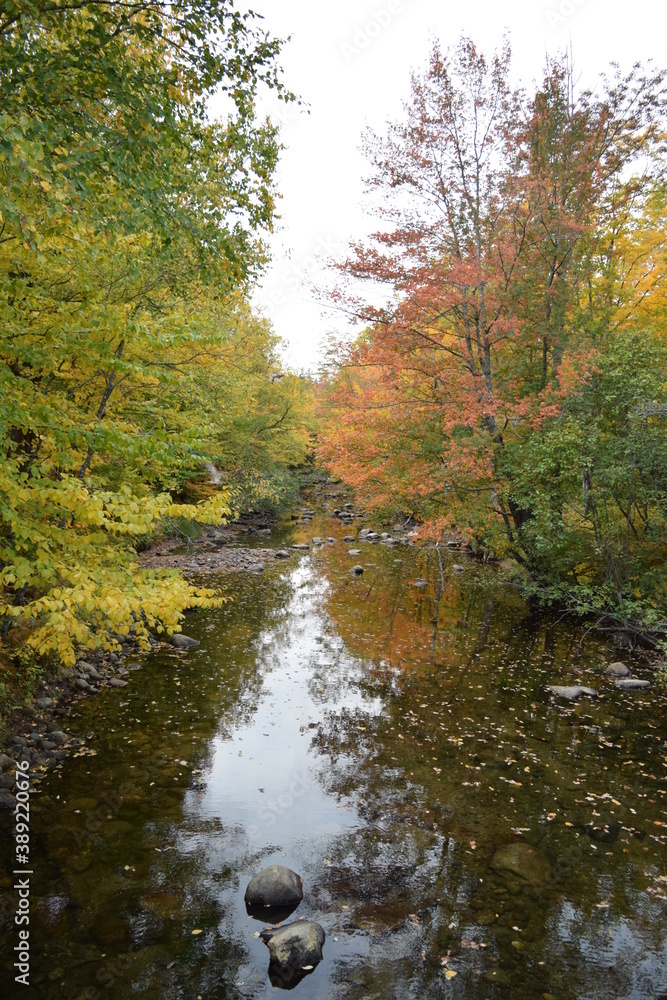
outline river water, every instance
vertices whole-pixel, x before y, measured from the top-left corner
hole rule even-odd
[[[279,544],[335,535],[338,540],[268,567],[264,575],[226,575],[230,600],[225,607],[187,618],[184,631],[202,641],[190,654],[164,649],[141,658],[127,689],[110,690],[79,704],[67,727],[73,735],[92,734],[59,770],[48,775],[32,798],[31,986],[14,985],[11,952],[16,941],[10,876],[1,882],[4,913],[2,996],[63,1000],[110,998],[231,1000],[277,995],[267,976],[268,951],[257,935],[263,925],[247,916],[242,897],[250,877],[268,864],[285,864],[303,876],[306,897],[294,916],[315,919],[326,929],[324,960],[293,991],[303,999],[436,998],[538,1000],[665,1000],[667,996],[667,821],[664,696],[618,692],[602,673],[619,652],[566,619],[533,613],[493,570],[459,555],[362,542],[362,556],[350,556],[341,525],[321,514],[308,525],[284,529]],[[575,683],[596,687],[603,697],[582,703],[558,702],[545,695],[544,684]],[[360,578],[349,573],[356,562],[366,570]],[[643,664],[624,658],[639,677]],[[5,817],[3,843],[12,843]]]

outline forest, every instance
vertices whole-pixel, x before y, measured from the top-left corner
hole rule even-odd
[[[272,325],[251,306],[251,293],[267,262],[266,240],[276,221],[279,129],[257,115],[257,94],[267,88],[289,105],[299,100],[282,82],[280,40],[267,35],[257,15],[239,12],[230,0],[177,2],[4,0],[0,6],[0,436],[0,654],[4,670],[29,676],[46,663],[72,665],[81,649],[113,649],[119,636],[178,630],[184,608],[214,604],[221,595],[186,581],[177,571],[140,569],[137,553],[154,538],[193,523],[220,524],[262,503],[278,508],[294,491],[294,472],[315,454],[322,467],[362,496],[367,512],[381,519],[411,518],[427,541],[457,538],[486,559],[500,560],[508,579],[534,598],[614,620],[657,643],[664,633],[667,486],[665,76],[638,66],[625,75],[613,68],[595,91],[578,90],[568,56],[548,61],[539,87],[513,90],[509,42],[488,59],[466,37],[448,53],[435,44],[425,71],[414,75],[402,116],[383,135],[366,135],[369,202],[384,224],[370,241],[352,242],[348,259],[332,262],[331,301],[351,315],[354,333],[337,344],[318,383],[285,369]]]
[[[355,340],[334,345],[328,375],[320,389],[320,460],[362,495],[367,506],[382,516],[408,515],[419,521],[423,539],[463,539],[479,554],[501,560],[506,574],[537,600],[574,609],[600,622],[613,621],[659,642],[665,630],[667,477],[666,289],[665,74],[637,66],[625,76],[613,65],[594,91],[578,89],[569,55],[547,61],[543,79],[533,90],[513,89],[510,47],[507,43],[489,60],[466,37],[448,53],[435,44],[425,73],[415,73],[403,114],[382,135],[366,134],[369,203],[384,225],[370,240],[353,242],[349,258],[338,262],[334,300],[364,327]]]
[[[275,126],[254,117],[257,88],[271,88],[290,103],[277,62],[281,43],[265,35],[255,15],[240,15],[228,0],[167,4],[159,2],[2,2],[0,9],[0,433],[3,448],[0,470],[0,621],[3,667],[28,672],[45,663],[73,664],[76,649],[115,647],[115,636],[176,629],[183,609],[212,601],[212,593],[188,584],[178,573],[139,569],[136,551],[147,539],[188,522],[216,523],[256,502],[276,503],[290,486],[288,468],[303,462],[309,443],[310,383],[282,369],[277,337],[248,304],[251,287],[265,260],[264,237],[273,225],[276,196],[272,179],[280,147]],[[207,106],[214,95],[225,105],[224,121],[212,119]]]

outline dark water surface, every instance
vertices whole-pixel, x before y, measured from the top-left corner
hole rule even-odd
[[[161,651],[146,657],[123,691],[109,689],[79,705],[68,731],[93,736],[42,782],[32,801],[31,987],[14,985],[10,953],[17,935],[9,922],[3,935],[2,996],[63,1000],[119,998],[228,1000],[276,995],[267,977],[268,951],[256,935],[263,925],[246,916],[242,895],[251,876],[267,864],[283,863],[302,874],[306,897],[295,915],[319,920],[327,933],[323,962],[293,990],[301,999],[508,998],[515,1000],[656,1000],[667,997],[667,818],[664,696],[620,693],[601,675],[619,653],[583,633],[583,628],[551,616],[536,617],[490,570],[467,561],[464,575],[451,572],[460,555],[429,556],[414,548],[364,544],[362,556],[349,556],[340,525],[322,517],[293,539],[335,534],[339,541],[268,568],[264,576],[226,576],[234,600],[223,609],[188,618],[184,631],[202,641],[194,652]],[[556,703],[543,693],[547,683],[584,683],[605,695],[596,702]],[[357,562],[367,569],[358,580],[348,570]],[[15,902],[5,878],[3,901]],[[3,840],[10,846],[10,828],[3,819]],[[642,664],[624,659],[641,676]]]

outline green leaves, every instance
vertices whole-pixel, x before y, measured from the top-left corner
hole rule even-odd
[[[273,174],[278,151],[275,128],[254,118],[254,98],[259,85],[274,87],[287,100],[276,62],[281,43],[264,35],[254,14],[239,14],[231,0],[152,2],[30,0],[0,5],[0,539],[0,618],[6,627],[21,617],[34,623],[30,643],[38,654],[72,662],[78,645],[101,645],[130,626],[174,630],[184,606],[214,599],[171,573],[140,572],[134,545],[173,518],[220,524],[231,512],[231,498],[252,474],[264,485],[268,468],[302,456],[307,443],[298,429],[300,394],[296,379],[274,386],[269,375],[278,368],[275,337],[250,312],[245,291],[264,260],[262,236],[271,226],[274,208]],[[220,90],[227,94],[225,118],[212,121],[206,103]],[[206,463],[213,463],[228,482],[221,486],[204,485]],[[198,503],[174,503],[171,493],[193,492],[192,480],[200,480]]]

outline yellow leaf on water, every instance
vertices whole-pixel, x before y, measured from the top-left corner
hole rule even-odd
[[[204,931],[201,929],[195,929],[191,931],[192,936],[201,934]]]
[[[454,970],[447,970],[445,973],[445,978],[448,979],[453,979],[457,974],[458,973]]]

